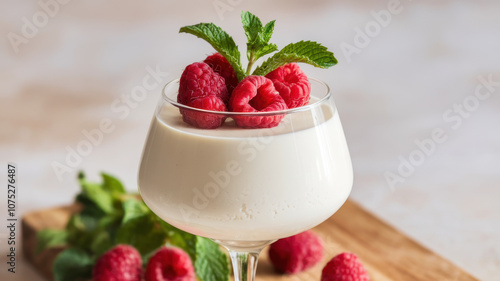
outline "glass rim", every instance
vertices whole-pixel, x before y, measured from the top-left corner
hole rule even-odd
[[[177,102],[178,101],[174,100],[167,95],[167,89],[181,80],[178,78],[174,79],[167,83],[162,89],[162,99],[175,107],[197,112],[204,113],[208,113],[217,115],[230,116],[267,116],[282,115],[306,111],[319,106],[327,101],[331,97],[331,93],[330,88],[327,84],[320,80],[315,78],[310,77],[308,81],[313,81],[319,84],[325,88],[326,92],[325,96],[311,103],[306,104],[306,105],[294,108],[277,111],[257,112],[241,112],[219,111],[206,110],[188,106]]]

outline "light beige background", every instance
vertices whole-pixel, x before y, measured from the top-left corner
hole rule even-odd
[[[0,0],[0,42],[0,129],[1,181],[5,186],[5,166],[8,161],[17,162],[19,169],[19,200],[18,217],[31,210],[70,203],[78,189],[75,177],[77,170],[83,169],[91,178],[98,179],[98,171],[106,171],[122,178],[130,190],[136,190],[136,174],[142,147],[153,111],[160,94],[160,86],[148,90],[143,100],[123,101],[148,74],[148,69],[158,69],[169,74],[158,78],[161,84],[178,77],[187,64],[201,60],[213,51],[209,45],[189,35],[176,33],[182,25],[213,21],[234,36],[243,54],[245,45],[239,15],[242,10],[250,10],[266,21],[277,19],[274,41],[281,47],[290,42],[304,39],[317,40],[334,51],[340,63],[328,71],[304,67],[308,74],[324,80],[331,85],[339,108],[353,159],[355,180],[352,198],[405,233],[483,280],[497,280],[500,273],[500,132],[500,54],[500,5],[498,1],[402,1],[386,26],[376,29],[373,12],[385,11],[390,1],[253,1],[245,0],[169,1],[123,1],[70,0],[51,8],[54,14],[44,21],[42,8],[37,1]],[[105,117],[112,122],[114,131],[104,134],[102,142],[96,145],[59,180],[52,167],[55,162],[66,164],[67,149],[75,149],[86,139],[82,132],[96,129]],[[401,161],[419,153],[416,142],[430,139],[438,127],[447,138],[414,166],[414,171],[404,176],[392,189],[384,177],[387,172],[397,174]],[[27,263],[20,262],[15,276],[8,274],[2,258],[0,273],[1,280],[42,280]],[[496,81],[488,97],[481,100],[473,98],[480,76]],[[20,35],[35,15],[39,27],[18,45],[11,43],[13,33]],[[358,31],[373,27],[369,42],[357,42]],[[6,228],[2,227],[0,246],[3,258],[6,247]],[[453,111],[465,101],[470,109],[459,115]],[[1,199],[0,219],[6,221],[5,200]],[[359,48],[352,55],[345,52],[347,44]],[[6,192],[1,190],[0,197],[5,198]]]

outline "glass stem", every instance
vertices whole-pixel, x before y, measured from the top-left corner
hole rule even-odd
[[[234,281],[254,281],[256,273],[257,263],[259,254],[261,249],[257,250],[251,251],[245,251],[229,250],[229,252],[232,263],[234,275]]]

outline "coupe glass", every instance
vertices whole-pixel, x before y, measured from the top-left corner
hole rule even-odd
[[[311,79],[311,99],[308,105],[278,112],[256,113],[217,112],[191,108],[176,102],[179,83],[178,79],[166,84],[153,118],[143,153],[138,179],[140,192],[146,204],[161,218],[173,226],[190,233],[210,238],[229,250],[236,281],[254,280],[258,256],[264,247],[278,239],[294,235],[309,229],[323,222],[338,210],[346,200],[351,190],[353,177],[351,161],[339,116],[328,86],[319,80]],[[182,121],[181,111],[191,115],[202,114],[207,118],[224,119],[224,125],[216,129],[197,129]],[[275,118],[282,115],[283,119],[277,127],[258,129],[244,129],[236,126],[235,121],[239,118]]]

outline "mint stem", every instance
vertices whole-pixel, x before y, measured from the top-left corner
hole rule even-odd
[[[250,75],[252,67],[256,60],[254,58],[254,54],[253,50],[250,54],[249,62],[246,70],[246,76]]]

